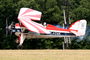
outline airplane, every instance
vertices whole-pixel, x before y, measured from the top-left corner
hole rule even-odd
[[[8,33],[8,29],[11,33],[14,33],[17,37],[18,35],[18,40],[17,38],[16,42],[19,42],[18,49],[22,49],[23,47],[23,45],[22,45],[25,39],[29,39],[44,38],[53,38],[68,37],[75,37],[85,35],[86,28],[87,22],[85,19],[82,19],[77,21],[70,25],[68,29],[60,28],[59,28],[55,26],[50,24],[46,24],[46,22],[44,25],[40,23],[34,22],[36,21],[40,21],[42,13],[42,12],[28,8],[21,8],[19,12],[17,20],[18,18],[19,22],[19,23],[12,22],[11,25],[8,26],[7,19],[6,20],[6,37]]]

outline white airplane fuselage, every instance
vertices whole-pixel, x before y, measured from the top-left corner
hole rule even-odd
[[[18,36],[22,33],[26,36],[26,39],[35,39],[35,38],[59,38],[59,37],[76,37],[76,35],[68,31],[55,31],[55,30],[47,30],[50,31],[50,34],[36,33],[35,32],[32,32],[26,29],[24,26],[22,26],[20,27],[20,25],[17,22],[15,26],[15,30],[14,31],[15,31],[15,35]],[[24,31],[23,30],[24,30]],[[23,32],[22,31],[23,31]]]
[[[59,35],[55,34],[41,34],[35,33],[37,34],[34,33],[33,35],[32,31],[30,34],[30,32],[28,33],[23,33],[26,37],[26,39],[30,39],[41,38],[53,38],[66,37],[76,37],[76,36],[72,34],[70,35],[61,35],[57,34]],[[15,35],[18,36],[19,36],[20,33],[19,32],[15,32]]]

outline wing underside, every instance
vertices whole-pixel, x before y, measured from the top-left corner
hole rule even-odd
[[[31,20],[35,20],[39,21],[41,17],[41,15],[42,13],[38,11],[27,8],[21,8],[18,16],[18,20],[30,31],[34,32],[39,33],[49,34],[50,32],[42,25]]]

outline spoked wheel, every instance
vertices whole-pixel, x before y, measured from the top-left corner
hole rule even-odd
[[[17,48],[19,49],[23,49],[23,45],[18,45]]]

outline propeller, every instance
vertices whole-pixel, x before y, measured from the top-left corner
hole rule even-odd
[[[11,31],[15,29],[15,22],[11,21],[13,22],[8,26],[8,21],[6,17],[6,38],[8,34],[8,30],[12,36],[13,31]]]
[[[6,17],[6,38],[8,34],[8,28],[9,30],[7,19]]]

